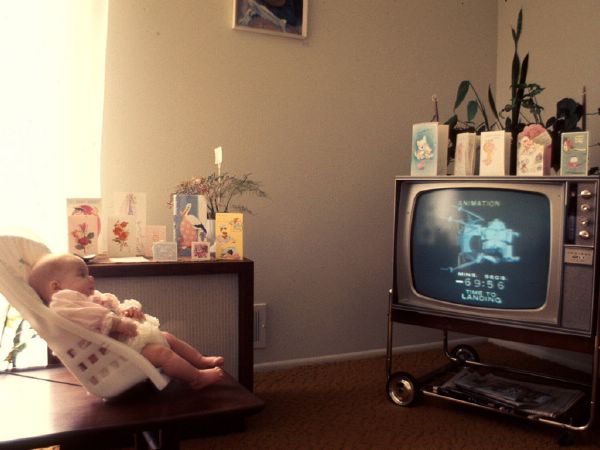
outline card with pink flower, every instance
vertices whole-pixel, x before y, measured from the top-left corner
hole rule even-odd
[[[72,215],[68,217],[68,250],[70,253],[82,256],[88,256],[98,254],[98,222],[95,216],[87,215]]]
[[[93,217],[96,221],[96,238],[98,242],[98,251],[102,252],[106,250],[105,241],[103,235],[104,230],[102,228],[103,223],[102,214],[102,199],[98,198],[66,198],[67,216],[88,216]]]

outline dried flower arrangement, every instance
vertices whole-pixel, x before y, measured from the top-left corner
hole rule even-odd
[[[217,212],[225,212],[234,211],[252,214],[252,211],[243,205],[231,203],[237,197],[243,195],[253,195],[264,198],[267,196],[266,192],[261,188],[261,184],[250,179],[250,174],[245,174],[240,176],[232,175],[227,173],[221,174],[214,173],[206,177],[194,177],[178,184],[170,197],[168,204],[171,208],[173,204],[173,194],[182,195],[206,195],[209,219],[214,219]]]

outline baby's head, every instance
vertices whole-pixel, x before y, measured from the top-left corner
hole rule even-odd
[[[72,254],[48,254],[39,259],[34,265],[29,279],[29,283],[47,305],[50,303],[53,294],[63,289],[70,289],[86,295],[92,295],[94,292],[94,281],[93,277],[89,275],[88,267],[82,259]]]

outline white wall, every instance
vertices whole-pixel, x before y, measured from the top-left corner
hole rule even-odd
[[[171,216],[166,204],[170,190],[182,179],[213,172],[213,147],[224,147],[224,170],[238,173],[249,172],[263,183],[271,199],[247,201],[256,214],[246,217],[245,253],[255,261],[255,300],[268,303],[268,348],[254,352],[257,363],[379,349],[385,347],[387,292],[391,285],[393,197],[393,176],[407,173],[411,124],[432,119],[432,94],[439,96],[442,119],[449,117],[459,81],[467,78],[484,87],[496,76],[497,1],[493,0],[412,1],[376,0],[365,2],[341,0],[310,0],[308,40],[302,41],[230,29],[232,2],[228,0],[120,0],[110,2],[102,167],[102,191],[107,211],[114,191],[135,191],[148,193],[148,224],[170,224]],[[424,330],[402,327],[399,342],[403,345],[440,338]]]

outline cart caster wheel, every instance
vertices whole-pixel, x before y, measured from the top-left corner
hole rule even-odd
[[[572,433],[568,431],[566,431],[561,434],[557,440],[558,443],[560,447],[567,447],[572,445],[575,443],[575,439]]]
[[[396,404],[402,406],[409,406],[414,402],[418,395],[418,389],[416,380],[409,374],[405,372],[396,372],[391,375],[387,383],[387,392],[391,401]]]
[[[468,345],[458,345],[450,352],[450,356],[457,359],[459,363],[460,362],[464,362],[468,361],[479,362],[480,360],[479,356],[476,350],[472,347]]]

